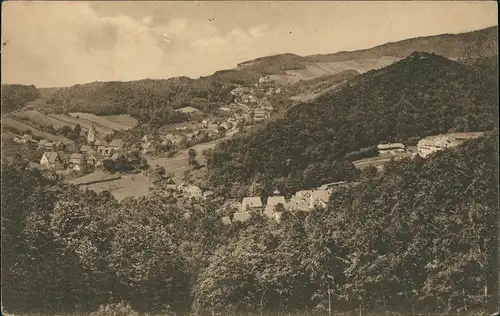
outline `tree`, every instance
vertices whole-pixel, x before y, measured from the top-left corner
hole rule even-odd
[[[196,159],[197,153],[193,148],[190,148],[188,151],[188,163],[190,167],[195,168],[199,165]]]
[[[76,137],[79,137],[81,132],[81,128],[79,124],[78,125],[77,123],[73,129],[74,134],[75,132]]]

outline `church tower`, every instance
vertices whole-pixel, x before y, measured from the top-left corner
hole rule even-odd
[[[94,125],[92,124],[88,131],[87,138],[87,143],[89,144],[93,144],[95,142],[96,138],[96,131]]]

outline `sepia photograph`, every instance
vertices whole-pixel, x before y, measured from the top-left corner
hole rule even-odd
[[[498,4],[494,1],[13,1],[1,2],[1,316],[341,316],[498,315],[500,310],[499,273],[499,125]]]

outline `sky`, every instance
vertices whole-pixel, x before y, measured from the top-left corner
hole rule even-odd
[[[330,53],[368,48],[392,41],[421,36],[466,32],[497,25],[497,4],[493,1],[459,2],[455,1],[369,2],[312,1],[302,2],[226,1],[222,2],[168,1],[73,2],[8,1],[2,3],[2,83],[33,84],[39,87],[59,87],[96,81],[121,81],[168,78],[178,76],[198,77],[212,74],[218,70],[234,68],[238,63],[260,57],[282,53],[294,53],[300,55]]]

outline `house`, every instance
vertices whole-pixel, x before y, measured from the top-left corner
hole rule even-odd
[[[185,188],[186,195],[187,194],[190,198],[199,199],[203,197],[202,191],[198,186],[190,185]]]
[[[235,96],[241,97],[242,95],[251,91],[252,90],[248,87],[244,87],[240,86],[232,90],[230,93],[231,94]]]
[[[45,140],[40,140],[38,144],[38,149],[53,150],[55,150],[55,143]]]
[[[103,156],[103,157],[108,158],[113,154],[113,147],[109,146],[108,142],[100,141],[98,146],[97,147],[97,152]],[[95,142],[98,143],[98,141]]]
[[[124,144],[122,140],[120,139],[113,139],[109,144],[109,145],[113,150],[117,151],[123,148],[124,146]]]
[[[99,153],[95,151],[91,150],[93,151],[89,151],[86,155],[86,159],[87,163],[91,164],[93,166],[97,166],[95,167],[102,165],[102,161],[104,160],[103,156]]]
[[[257,121],[261,121],[267,118],[268,116],[267,111],[263,109],[256,109],[254,112],[254,120]]]
[[[310,201],[310,206],[308,206],[312,209],[316,206],[325,207],[328,202],[330,197],[331,191],[327,190],[315,190],[311,192]]]
[[[264,213],[267,216],[276,220],[280,220],[277,218],[282,214],[277,214],[280,212],[276,212],[276,208],[280,203],[285,209],[289,208],[285,200],[284,196],[270,196],[267,201]]]
[[[269,76],[263,76],[259,78],[259,84],[267,84],[272,83],[272,81]]]
[[[232,111],[233,110],[228,107],[219,107],[219,110],[223,112],[228,113]]]
[[[75,167],[73,166],[78,165],[80,166],[83,164],[84,160],[84,155],[81,153],[74,153],[70,155],[69,160],[69,166],[71,167]]]
[[[242,202],[241,209],[242,212],[246,212],[248,210],[256,211],[260,212],[261,211],[263,206],[262,201],[260,197],[245,197]]]
[[[201,111],[199,109],[189,106],[188,107],[184,107],[176,110],[177,112],[186,113],[184,114],[189,114],[200,113]]]
[[[406,147],[404,144],[400,143],[390,143],[388,144],[381,144],[377,145],[377,148],[380,155],[387,154],[393,154],[397,152],[404,152],[406,151]]]
[[[187,130],[187,126],[178,126],[174,128],[176,129],[174,130],[179,131],[183,131]]]
[[[208,200],[212,198],[214,196],[214,192],[212,191],[205,191],[204,193],[203,191],[203,196],[204,200]]]
[[[59,170],[64,169],[64,164],[61,158],[57,152],[45,152],[42,156],[42,157],[40,161],[40,165],[45,168],[53,170]]]
[[[88,145],[82,145],[79,150],[79,152],[86,154],[87,153],[91,151],[92,149],[92,147]]]
[[[232,110],[236,110],[238,107],[239,106],[235,103],[231,103],[229,106],[230,109]]]
[[[418,142],[417,146],[419,155],[424,158],[433,153],[442,150],[460,145],[467,140],[477,138],[483,136],[485,132],[473,132],[469,133],[452,133],[441,135],[430,136],[422,139]]]
[[[207,125],[207,129],[209,130],[218,131],[219,124],[217,123],[210,123]]]

